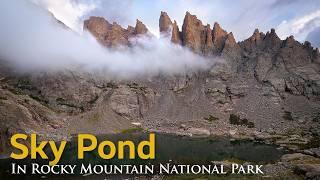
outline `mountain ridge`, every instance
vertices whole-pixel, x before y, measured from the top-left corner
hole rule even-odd
[[[319,151],[320,127],[320,59],[319,50],[312,47],[309,42],[301,43],[297,41],[291,36],[283,40],[278,37],[274,29],[264,33],[256,29],[250,37],[240,42],[236,42],[232,32],[227,32],[216,22],[212,27],[205,25],[194,15],[187,13],[184,22],[180,30],[176,22],[169,17],[167,13],[161,11],[159,21],[160,36],[165,37],[175,44],[213,61],[217,58],[223,59],[222,63],[217,62],[207,70],[181,75],[160,75],[152,77],[126,80],[113,80],[103,75],[79,71],[72,69],[62,69],[57,72],[32,72],[20,73],[13,69],[8,67],[8,62],[0,61],[0,152],[9,149],[8,140],[11,135],[18,132],[29,133],[36,133],[43,138],[58,139],[68,138],[70,134],[85,133],[101,134],[120,133],[128,129],[143,129],[150,132],[172,133],[187,136],[226,136],[237,139],[247,138],[261,140],[297,151],[303,146],[315,155]],[[97,40],[101,44],[107,48],[114,48],[121,47],[130,48],[134,45],[129,39],[142,37],[153,38],[147,28],[141,21],[137,20],[135,27],[131,26],[124,28],[117,23],[111,23],[100,17],[92,17],[84,21],[84,30],[90,32]],[[292,144],[293,135],[295,139]]]
[[[181,31],[175,20],[172,21],[168,14],[162,11],[160,14],[159,23],[159,31],[161,36],[169,36],[172,42],[189,48],[193,51],[205,55],[221,55],[224,48],[233,47],[237,49],[239,45],[244,52],[249,52],[254,48],[260,47],[261,48],[270,48],[279,49],[287,45],[291,42],[291,45],[303,45],[312,54],[314,62],[320,63],[319,56],[320,56],[319,49],[312,47],[310,42],[306,41],[303,43],[296,41],[292,35],[283,40],[280,39],[273,28],[265,33],[261,32],[257,29],[255,29],[252,35],[243,41],[236,42],[232,32],[228,32],[221,27],[216,21],[211,30],[210,24],[203,25],[201,20],[187,11],[185,15]],[[128,26],[127,30],[114,22],[112,25],[102,17],[91,17],[84,21],[84,30],[93,34],[99,42],[103,38],[107,40],[112,35],[111,43],[121,45],[128,45],[128,38],[138,35],[142,35],[148,32],[147,28],[141,21],[137,20],[136,27]],[[96,20],[99,19],[107,24],[104,32],[97,32],[98,26],[104,24]],[[134,29],[137,29],[140,24],[141,28],[140,32],[135,32]],[[125,32],[123,33],[117,33],[118,28]],[[265,45],[262,47],[261,43],[265,41]],[[126,39],[127,41],[123,42],[120,39]],[[105,37],[98,37],[101,35]]]

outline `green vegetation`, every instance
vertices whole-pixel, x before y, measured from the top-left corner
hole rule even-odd
[[[210,117],[204,117],[204,119],[210,122],[213,122],[218,120],[220,119],[214,116],[210,115],[208,116]]]
[[[229,120],[230,124],[232,124],[239,125],[240,121],[240,117],[234,114],[230,114]]]
[[[243,125],[248,127],[249,128],[254,128],[254,123],[245,118],[240,118],[240,116],[234,114],[230,114],[229,120],[230,124],[239,125]]]
[[[133,128],[125,129],[121,131],[121,133],[125,134],[136,133],[134,132],[139,132],[143,131],[143,128],[139,127],[135,127]]]
[[[227,158],[225,159],[224,160],[224,161],[231,162],[231,163],[244,164],[246,161],[240,159],[234,158]]]
[[[254,128],[255,127],[253,122],[248,122],[247,127],[250,128]]]

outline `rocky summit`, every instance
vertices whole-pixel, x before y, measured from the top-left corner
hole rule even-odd
[[[128,129],[143,129],[148,131],[173,133],[181,135],[218,135],[261,140],[297,151],[308,152],[309,155],[316,156],[319,150],[320,128],[320,52],[308,42],[300,43],[291,36],[283,40],[279,38],[274,29],[264,33],[256,29],[250,37],[240,42],[236,41],[232,32],[227,32],[217,23],[204,25],[196,16],[186,12],[182,28],[164,12],[160,12],[159,27],[161,36],[169,37],[174,45],[186,47],[195,53],[210,59],[221,58],[225,62],[217,63],[206,71],[186,75],[166,76],[161,76],[145,79],[115,81],[98,75],[68,70],[62,70],[57,73],[49,72],[17,73],[2,61],[0,68],[0,140],[1,144],[0,151],[6,151],[8,137],[17,132],[34,132],[47,138],[62,138],[70,134],[83,132],[99,134],[108,133],[118,133]],[[121,46],[128,47],[132,46],[130,39],[136,37],[150,34],[147,28],[141,21],[137,20],[135,27],[131,26],[124,28],[115,22],[111,23],[101,17],[92,17],[84,21],[84,30],[90,32],[105,48],[115,48]]]
[[[101,44],[107,47],[115,47],[121,45],[128,46],[130,45],[129,38],[139,35],[147,34],[148,30],[144,24],[139,20],[137,18],[135,27],[129,26],[125,29],[115,22],[114,21],[111,25],[108,21],[101,17],[90,17],[89,19],[84,21],[84,29],[90,31],[97,39]]]

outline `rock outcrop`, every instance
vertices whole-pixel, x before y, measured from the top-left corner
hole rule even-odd
[[[166,12],[161,12],[159,22],[159,28],[161,36],[170,38],[171,35],[171,42],[175,43],[176,44],[181,44],[181,33],[179,30],[179,28],[176,21],[172,22],[170,18]]]
[[[215,49],[215,53],[221,52],[224,46],[225,41],[227,38],[228,33],[220,27],[220,26],[217,22],[215,23],[214,24],[212,36],[213,36],[213,41]]]
[[[200,20],[194,15],[191,15],[188,11],[185,16],[182,28],[182,42],[183,46],[185,46],[191,49],[195,52],[198,53],[202,53],[203,46],[205,43],[206,38],[205,37],[205,28]]]
[[[147,27],[139,20],[137,18],[136,22],[135,31],[134,30],[134,35],[137,35],[146,34],[148,31]]]
[[[179,28],[176,21],[175,20],[172,26],[172,32],[171,41],[176,44],[180,44],[182,43],[181,36],[181,31],[180,33]]]
[[[170,18],[167,13],[161,11],[159,22],[160,34],[167,34],[171,31],[171,40],[173,43],[180,44],[184,46],[189,48],[195,52],[199,54],[207,55],[211,55],[215,54],[217,55],[221,54],[225,46],[226,41],[228,41],[226,47],[228,49],[230,45],[233,46],[238,46],[232,34],[229,33],[222,29],[218,23],[214,23],[213,29],[211,29],[210,24],[203,25],[201,20],[199,20],[196,16],[191,14],[188,12],[186,13],[182,27],[182,31],[179,31],[179,27],[177,25],[176,21],[172,22]]]
[[[159,21],[159,27],[160,33],[166,33],[164,34],[170,33],[170,31],[172,27],[173,24],[170,18],[166,12],[161,12],[160,18]]]
[[[273,28],[271,31],[266,33],[265,35],[257,30],[256,29],[251,37],[239,43],[242,50],[242,54],[244,54],[244,60],[251,63],[246,65],[249,66],[254,65],[249,72],[254,72],[254,75],[259,82],[265,84],[269,84],[278,92],[283,96],[284,92],[286,92],[297,95],[303,95],[309,98],[313,96],[318,96],[320,92],[320,77],[318,72],[319,70],[319,66],[312,63],[318,63],[318,58],[314,55],[318,51],[307,42],[303,44],[295,40],[293,36],[291,36],[282,41],[278,36]]]
[[[147,27],[140,21],[138,19],[136,22],[136,26],[134,27],[130,26],[129,25],[127,29],[125,29],[115,22],[111,25],[108,21],[101,17],[90,17],[89,19],[84,21],[84,30],[86,30],[90,32],[101,44],[107,47],[111,47],[114,48],[118,46],[127,46],[131,45],[129,39],[138,35],[146,34],[148,31]]]

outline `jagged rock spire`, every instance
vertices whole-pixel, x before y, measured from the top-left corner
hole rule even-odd
[[[187,11],[184,20],[184,22],[182,28],[182,44],[185,46],[190,48],[194,51],[198,53],[200,53],[202,52],[202,48],[205,43],[205,38],[203,35],[205,31],[205,28],[200,20],[194,15],[192,15],[188,12]]]
[[[224,44],[228,34],[225,30],[224,31],[216,21],[214,24],[214,25],[212,33],[213,38],[213,42],[215,49],[215,53],[217,53],[221,52],[224,46]]]
[[[148,31],[147,27],[139,20],[138,19],[136,20],[135,33],[137,35],[142,34],[146,34]]]
[[[290,35],[292,36],[287,37],[285,41],[284,42],[284,46],[291,47],[293,47],[296,43],[295,38],[294,40],[294,36]]]
[[[166,12],[161,11],[161,13],[159,21],[159,25],[160,33],[164,33],[162,32],[167,33],[169,30],[170,32],[170,30],[172,26],[172,22],[170,18]]]
[[[256,43],[260,41],[264,38],[264,34],[261,32],[260,34],[259,29],[255,29],[253,34],[249,39],[251,42],[255,42]]]
[[[226,40],[224,46],[225,47],[230,47],[231,48],[237,45],[237,44],[232,32],[231,32],[227,35]]]
[[[180,44],[182,43],[181,36],[181,32],[180,32],[177,24],[175,20],[172,26],[172,32],[171,41],[176,44]]]
[[[148,30],[144,24],[141,21],[137,20],[136,22],[136,26],[134,27],[130,26],[126,29],[120,26],[118,23],[114,22],[111,25],[108,21],[101,17],[90,17],[89,19],[84,21],[84,30],[88,31],[103,45],[109,47],[116,47],[120,45],[129,45],[130,43],[129,38],[138,35],[143,34],[147,34]]]
[[[309,42],[302,44],[295,40],[293,36],[291,36],[282,41],[275,32],[275,28],[264,34],[257,29],[253,32],[252,36],[242,42],[237,43],[232,33],[229,33],[221,28],[221,27],[218,23],[214,23],[212,30],[209,24],[205,25],[194,15],[189,12],[186,12],[181,32],[176,22],[171,20],[167,13],[161,11],[159,23],[160,32],[169,32],[172,42],[189,48],[195,52],[204,55],[214,54],[232,57],[234,59],[240,58],[241,56],[246,57],[251,53],[253,55],[260,51],[272,53],[284,54],[286,56],[298,52],[299,55],[290,57],[291,59],[287,64],[298,65],[303,65],[310,62],[316,62],[320,63],[320,58],[319,51],[313,48]],[[90,31],[97,39],[100,43],[108,47],[114,47],[120,45],[130,45],[129,37],[130,38],[137,35],[148,33],[148,29],[141,21],[137,20],[135,27],[129,26],[127,29],[123,28],[115,22],[111,24],[103,18],[99,17],[91,17],[84,22],[84,29]],[[306,58],[299,58],[301,57],[308,57]]]
[[[273,27],[269,33],[269,31],[267,32],[265,37],[264,39],[266,44],[266,48],[272,49],[276,50],[277,49],[281,46],[281,40],[276,33],[274,28]]]
[[[212,53],[214,46],[213,42],[212,31],[209,24],[207,24],[205,34],[205,46],[203,52],[204,54],[208,54]]]
[[[159,24],[160,32],[168,32],[171,26],[172,27],[171,36],[171,41],[174,43],[181,44],[191,49],[195,52],[207,55],[215,53],[221,53],[227,39],[228,35],[226,31],[222,29],[218,23],[215,23],[213,29],[211,29],[209,24],[203,25],[201,21],[194,15],[187,11],[185,15],[184,21],[182,27],[182,31],[180,32],[178,27],[176,21],[172,22],[170,18],[166,12],[161,12],[159,20]],[[235,42],[233,35],[232,35],[234,42],[231,37],[229,40],[231,44]]]

